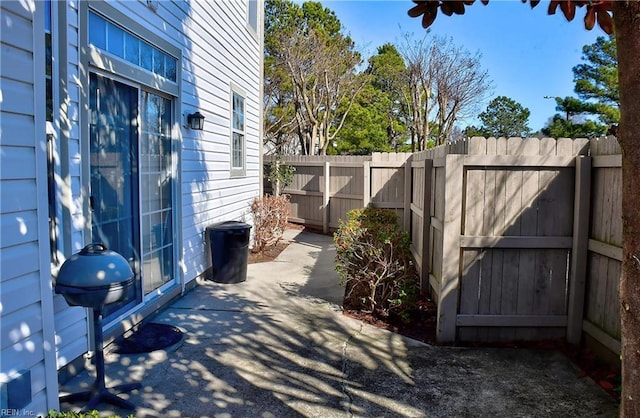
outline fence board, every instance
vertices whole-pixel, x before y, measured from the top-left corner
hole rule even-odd
[[[458,309],[460,250],[459,239],[461,230],[462,190],[461,184],[463,179],[463,156],[452,154],[446,157],[447,163],[443,175],[448,186],[444,188],[443,231],[442,252],[447,255],[442,262],[441,288],[438,302],[439,312],[437,320],[437,337],[439,342],[453,342],[456,338],[456,317]]]
[[[586,284],[586,264],[589,235],[589,206],[591,198],[590,190],[591,174],[591,157],[580,156],[576,162],[574,199],[575,203],[573,227],[573,243],[569,284],[568,316],[567,333],[567,341],[572,344],[579,344],[581,340]]]

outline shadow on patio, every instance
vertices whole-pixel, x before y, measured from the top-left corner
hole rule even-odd
[[[299,231],[287,231],[292,243],[275,261],[249,265],[247,281],[239,284],[203,283],[162,311],[153,321],[179,326],[187,332],[183,344],[173,351],[159,351],[142,355],[107,355],[108,386],[130,381],[142,381],[142,389],[127,396],[136,406],[136,417],[282,417],[403,416],[418,417],[485,416],[504,417],[527,416],[616,416],[617,404],[590,380],[578,378],[576,371],[560,353],[509,349],[471,349],[431,346],[363,324],[341,314],[339,304],[343,295],[333,265],[334,252],[331,237]],[[93,382],[86,372],[63,388],[70,391]],[[110,409],[104,411],[127,416],[131,411]],[[62,404],[65,410],[82,405]]]

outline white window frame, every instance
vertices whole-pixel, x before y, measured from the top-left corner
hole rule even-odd
[[[246,175],[246,141],[247,143],[246,134],[246,93],[240,89],[232,85],[230,92],[230,151],[229,155],[230,159],[230,171],[232,177],[241,177]],[[243,106],[242,113],[242,129],[239,129],[234,126],[234,121],[235,111],[234,106],[235,102],[234,97],[236,95],[241,97]],[[240,153],[241,151],[241,165],[234,165],[234,153],[236,149],[234,146],[234,134],[241,135],[242,139]]]

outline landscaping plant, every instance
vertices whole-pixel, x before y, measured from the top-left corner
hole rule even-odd
[[[255,198],[252,203],[251,208],[253,216],[254,238],[253,252],[263,252],[265,248],[276,245],[282,237],[287,225],[288,218],[290,211],[290,201],[288,195],[272,196],[267,195],[260,198]]]
[[[295,171],[295,166],[287,165],[279,156],[277,160],[266,165],[265,170],[265,178],[271,183],[272,187],[273,195],[277,196],[282,195],[283,190],[293,182]]]
[[[366,311],[378,316],[386,317],[390,314],[396,314],[406,321],[415,309],[419,287],[415,265],[410,249],[410,241],[407,233],[401,230],[395,212],[388,209],[368,208],[349,210],[346,221],[340,221],[339,230],[333,235],[336,246],[336,268],[345,291],[343,306],[347,309]]]

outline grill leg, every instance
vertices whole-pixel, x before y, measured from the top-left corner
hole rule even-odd
[[[132,410],[136,408],[134,404],[118,396],[119,393],[126,393],[141,388],[141,383],[134,383],[118,385],[111,388],[106,388],[105,381],[105,370],[103,346],[102,319],[102,310],[93,309],[94,330],[94,334],[96,350],[96,356],[95,360],[96,370],[96,379],[92,389],[85,391],[67,395],[60,397],[60,402],[66,402],[89,401],[83,410],[90,411],[94,409],[98,404],[102,402],[117,406],[121,408]]]

